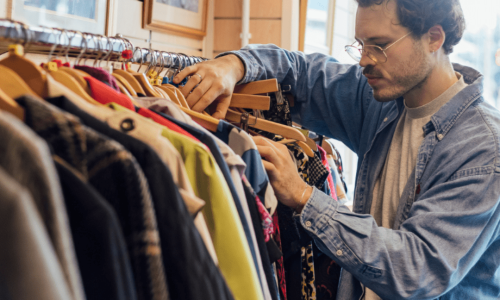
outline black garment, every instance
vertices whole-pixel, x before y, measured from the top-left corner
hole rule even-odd
[[[116,211],[127,245],[133,271],[137,294],[139,299],[163,299],[168,297],[167,285],[163,266],[157,226],[148,184],[142,170],[133,156],[119,144],[85,126],[75,117],[46,102],[40,101],[29,96],[25,96],[15,100],[25,109],[25,123],[47,142],[53,153],[79,172],[101,195]]]
[[[250,225],[246,222],[246,218],[244,214],[243,209],[230,174],[230,171],[224,159],[220,149],[215,140],[204,132],[188,124],[179,121],[174,118],[163,113],[152,110],[153,111],[161,116],[174,123],[192,135],[208,147],[211,153],[215,159],[217,164],[221,170],[230,190],[241,221],[242,223],[245,234],[252,256],[257,273],[260,279],[260,272],[257,264],[256,249],[254,249],[250,231],[251,230]]]
[[[253,225],[259,250],[261,255],[261,259],[265,275],[269,288],[271,296],[273,300],[278,300],[278,289],[273,274],[272,267],[263,233],[262,222],[258,209],[256,199],[256,195],[245,185],[243,185]]]
[[[153,201],[157,219],[164,265],[171,299],[234,299],[222,275],[207,250],[181,197],[168,168],[155,151],[144,143],[126,134],[113,129],[80,109],[63,96],[46,100],[53,104],[80,118],[83,123],[97,131],[122,144],[126,149],[132,153],[141,167],[148,181]]]
[[[70,170],[55,160],[56,169],[58,173],[62,189],[74,244],[77,258],[87,300],[136,300],[137,296],[134,286],[133,276],[123,235],[115,212],[95,189],[85,183]]]

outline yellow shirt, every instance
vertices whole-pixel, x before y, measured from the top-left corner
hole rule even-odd
[[[205,217],[215,248],[219,262],[219,266],[236,300],[263,300],[262,292],[251,254],[235,204],[228,186],[220,169],[212,155],[206,150],[203,145],[181,134],[164,127],[162,135],[169,140],[182,157],[190,181],[196,195],[207,203],[202,211]],[[127,109],[113,104],[114,110],[122,110]]]

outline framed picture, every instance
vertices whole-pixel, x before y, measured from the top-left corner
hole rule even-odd
[[[8,0],[10,5],[9,17],[16,21],[20,21],[28,25],[35,26],[44,26],[76,30],[83,32],[106,35],[107,22],[108,0]]]
[[[146,29],[199,39],[202,39],[206,34],[207,5],[207,0],[144,0],[143,27]]]

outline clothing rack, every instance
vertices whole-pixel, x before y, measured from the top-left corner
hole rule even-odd
[[[113,37],[107,37],[102,35],[63,29],[37,26],[29,26],[23,23],[17,21],[6,19],[0,19],[0,53],[7,52],[8,46],[13,43],[18,43],[23,44],[27,53],[48,54],[55,57],[56,55],[86,59],[99,59],[105,62],[130,62],[148,66],[153,66],[167,68],[181,69],[209,59],[200,57],[190,56],[180,53],[176,53],[136,47],[130,41],[119,34]],[[123,52],[127,50],[131,58],[123,58]]]

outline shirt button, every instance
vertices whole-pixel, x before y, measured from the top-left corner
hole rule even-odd
[[[385,122],[389,119],[387,118],[388,117],[384,118],[383,122]]]
[[[312,225],[313,224],[309,221],[306,221],[305,224],[306,227],[311,227]]]
[[[443,135],[442,134],[438,134],[437,136],[438,140],[442,140],[443,139]]]
[[[125,132],[127,132],[133,130],[135,127],[134,121],[133,120],[128,118],[128,119],[123,120],[121,124],[120,125],[121,130]]]
[[[343,251],[341,250],[337,250],[336,253],[337,256],[342,256],[343,255]]]

